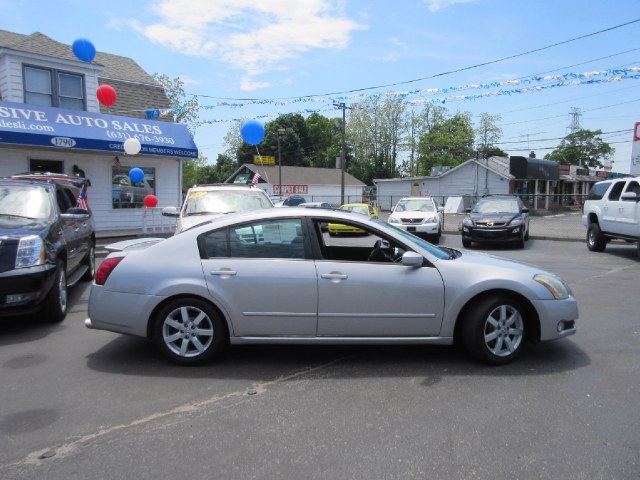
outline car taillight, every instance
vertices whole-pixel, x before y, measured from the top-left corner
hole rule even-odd
[[[95,278],[95,283],[98,285],[104,285],[104,284],[111,273],[115,268],[124,258],[123,256],[119,257],[114,257],[105,259],[96,273]]]

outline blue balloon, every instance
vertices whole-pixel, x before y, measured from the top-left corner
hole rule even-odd
[[[265,135],[265,131],[263,125],[259,122],[255,120],[248,120],[242,125],[241,130],[242,137],[245,142],[251,145],[255,145],[260,143],[263,139]]]
[[[138,183],[142,182],[144,178],[144,174],[143,170],[137,167],[135,167],[131,169],[129,173],[129,177],[132,183]]]
[[[80,38],[74,41],[72,45],[72,50],[76,57],[81,60],[85,62],[90,62],[94,59],[96,54],[96,50],[93,44],[89,40]]]

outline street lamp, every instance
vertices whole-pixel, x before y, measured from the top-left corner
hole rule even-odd
[[[281,155],[280,140],[281,136],[285,133],[285,129],[283,128],[278,128],[277,131],[277,135],[278,157],[278,164],[279,182],[278,195],[282,195],[282,174],[281,165],[282,167]]]

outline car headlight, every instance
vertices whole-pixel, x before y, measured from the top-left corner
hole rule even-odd
[[[388,223],[401,223],[399,219],[398,218],[394,216],[390,216],[388,219]]]
[[[523,224],[523,219],[520,217],[511,220],[510,225],[513,226],[518,226]]]
[[[45,264],[43,242],[39,236],[26,236],[20,239],[16,255],[15,268],[22,268]]]
[[[567,284],[560,279],[554,276],[546,274],[535,274],[533,279],[548,289],[555,299],[565,299],[569,297],[571,291]]]
[[[462,224],[465,226],[473,226],[473,222],[470,217],[465,217],[463,220]]]
[[[432,223],[437,223],[438,221],[437,217],[426,217],[422,222],[423,224]]]

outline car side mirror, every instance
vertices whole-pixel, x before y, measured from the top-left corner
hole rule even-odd
[[[637,193],[633,192],[629,191],[631,192],[625,192],[620,196],[621,200],[626,201],[633,201],[637,202],[640,201],[640,197]]]
[[[421,255],[412,251],[408,251],[403,254],[402,259],[402,265],[410,267],[422,267],[424,259]]]
[[[521,213],[529,213],[529,208],[525,207],[521,209]]]
[[[164,207],[161,211],[161,215],[164,216],[177,218],[180,214],[179,211],[176,207],[170,206],[168,207]]]

